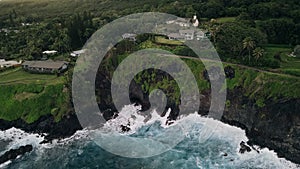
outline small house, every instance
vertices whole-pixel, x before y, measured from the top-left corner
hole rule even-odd
[[[68,69],[68,62],[62,61],[56,61],[49,60],[45,61],[25,61],[22,65],[23,69],[30,72],[37,73],[48,73],[46,74],[61,73]]]

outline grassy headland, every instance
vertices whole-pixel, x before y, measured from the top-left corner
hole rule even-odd
[[[31,74],[26,72],[19,68],[0,73],[0,101],[1,105],[0,114],[0,119],[8,120],[9,121],[13,120],[22,119],[28,123],[36,122],[41,116],[51,114],[55,117],[56,121],[59,121],[63,115],[67,113],[69,106],[69,95],[68,90],[65,86],[65,82],[64,77],[58,77],[54,75]]]

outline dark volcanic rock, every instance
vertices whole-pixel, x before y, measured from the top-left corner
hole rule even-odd
[[[240,127],[245,130],[249,140],[248,145],[258,145],[262,147],[267,147],[275,151],[280,157],[284,157],[296,163],[300,163],[300,116],[299,112],[300,108],[300,99],[285,99],[277,98],[276,101],[272,100],[266,100],[263,108],[258,107],[255,100],[245,96],[245,91],[241,88],[235,88],[235,89],[227,91],[227,98],[230,102],[230,105],[226,109],[221,120],[222,121],[228,124]],[[99,103],[100,110],[115,110],[113,103],[111,103],[110,90],[110,80],[102,74],[100,73],[97,81],[96,82],[97,86],[102,86],[103,91],[100,94],[102,99]],[[136,83],[132,82],[130,89],[130,98],[132,102],[141,105],[143,110],[146,110],[150,107],[148,94],[142,91],[141,87]],[[210,89],[201,93],[199,114],[203,115],[207,115],[210,109],[211,92]],[[180,112],[178,104],[171,100],[167,100],[166,110],[171,107],[172,111],[169,118],[171,120],[175,120]],[[232,67],[228,66],[224,69],[227,78],[231,79],[235,77],[235,71]],[[205,80],[209,81],[218,79],[218,76],[216,76],[209,78],[207,71],[203,71],[203,76]],[[164,76],[158,73],[155,83],[163,78]],[[219,68],[212,67],[212,72],[219,72]],[[111,117],[114,113],[109,113]]]
[[[233,79],[235,76],[235,70],[230,66],[226,66],[224,69],[226,77],[226,78]]]
[[[123,125],[119,126],[121,127],[122,132],[129,132],[131,129],[127,126]]]
[[[15,121],[9,121],[1,120],[0,118],[0,130],[6,130],[13,127],[18,128],[30,133],[48,133],[48,134],[45,138],[45,142],[60,138],[65,138],[73,135],[77,130],[81,130],[82,128],[75,114],[75,112],[64,117],[63,118],[60,122],[55,122],[54,117],[51,115],[44,116],[35,122],[30,124],[28,124],[24,121],[20,119]]]
[[[28,152],[31,152],[33,149],[32,145],[25,145],[27,146],[22,146],[17,149],[12,149],[6,152],[1,156],[0,157],[0,164],[7,162],[7,161],[16,159],[19,155],[23,155]]]
[[[251,148],[247,145],[246,144],[243,140],[240,144],[240,148],[239,153],[244,154],[246,152],[250,152],[251,150]]]
[[[265,106],[261,108],[256,105],[254,100],[244,96],[244,91],[240,88],[235,88],[234,90],[228,91],[227,99],[230,100],[230,105],[223,114],[222,121],[231,125],[238,126],[245,130],[247,135],[249,139],[248,144],[251,145],[258,145],[262,147],[267,147],[277,153],[279,157],[283,157],[289,160],[299,164],[300,162],[300,131],[300,116],[299,112],[300,108],[300,99],[292,99],[288,100],[278,99],[276,101],[270,100],[265,101]]]

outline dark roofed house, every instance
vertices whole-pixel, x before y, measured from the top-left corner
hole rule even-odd
[[[46,61],[25,61],[22,65],[23,69],[30,72],[39,73],[49,73],[51,74],[56,73],[60,73],[65,71],[68,67],[68,62],[62,61],[56,61],[48,60]]]

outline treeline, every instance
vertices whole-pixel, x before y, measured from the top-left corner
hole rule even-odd
[[[46,50],[56,50],[61,54],[68,53],[73,50],[78,49],[83,46],[87,39],[93,34],[97,26],[93,22],[93,16],[87,12],[82,12],[84,13],[74,15],[66,19],[60,20],[53,20],[51,21],[20,26],[0,31],[0,57],[7,59],[19,58],[28,59],[42,59],[42,52]]]
[[[200,19],[201,27],[210,31],[212,41],[215,45],[220,55],[224,59],[230,59],[250,65],[268,65],[271,67],[278,67],[279,63],[273,60],[262,60],[263,46],[268,43],[275,44],[285,44],[292,47],[300,43],[300,0],[176,0],[164,0],[158,1],[146,0],[142,1],[134,0],[112,0],[108,1],[94,0],[84,2],[67,0],[59,1],[37,1],[33,2],[26,0],[23,2],[0,2],[0,8],[3,9],[0,13],[0,28],[9,28],[10,32],[0,32],[0,57],[8,58],[15,58],[38,59],[42,57],[41,52],[44,50],[56,50],[63,54],[82,47],[88,38],[101,26],[122,16],[134,13],[143,12],[164,12],[183,17],[191,18],[195,13]],[[229,23],[219,23],[211,22],[211,20],[220,17],[235,17],[236,21]],[[182,48],[178,53],[185,54],[190,54],[189,50]],[[21,23],[26,24],[23,27]]]
[[[0,10],[0,27],[4,24],[9,24],[11,18],[14,19],[16,13],[11,11],[16,10],[19,21],[26,22],[40,21],[44,19],[67,17],[71,16],[75,13],[79,13],[83,11],[91,12],[94,16],[109,20],[132,13],[143,12],[156,11],[169,13],[183,17],[189,17],[195,13],[196,13],[203,18],[209,18],[207,19],[229,16],[237,16],[244,12],[249,14],[252,19],[257,20],[264,20],[272,18],[291,18],[295,23],[299,23],[300,19],[300,2],[297,0],[176,0],[162,0],[158,1],[148,0],[141,1],[135,0],[116,0],[104,1],[100,0],[80,1],[66,0],[58,1],[34,1],[30,0],[18,1],[10,0],[12,1],[5,1],[0,3],[0,8],[4,10]]]

